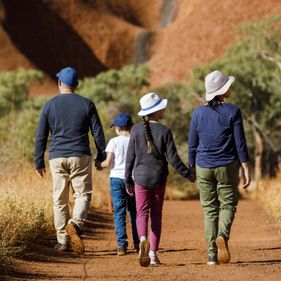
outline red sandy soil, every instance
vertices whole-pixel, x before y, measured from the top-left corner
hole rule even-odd
[[[66,65],[72,65],[77,68],[82,77],[95,75],[101,71],[111,68],[117,68],[136,62],[136,44],[139,35],[145,32],[153,33],[153,39],[150,43],[150,59],[146,62],[152,69],[151,81],[153,86],[158,86],[169,81],[186,81],[192,68],[208,63],[214,59],[220,58],[229,45],[235,41],[235,28],[246,21],[256,21],[266,16],[281,13],[281,0],[219,0],[175,0],[176,10],[173,21],[166,27],[160,27],[161,9],[164,0],[105,0],[101,1],[91,0],[30,0],[26,1],[8,0],[3,0],[0,9],[0,18],[2,22],[0,26],[0,71],[7,70],[13,70],[20,66],[38,68],[44,72],[54,81],[54,75],[58,69]],[[48,79],[42,88],[34,87],[31,94],[35,95],[39,92],[43,91],[48,93],[54,91],[47,88],[52,84]]]
[[[281,277],[281,251],[280,228],[272,218],[264,212],[260,205],[253,201],[242,200],[239,205],[237,216],[233,226],[232,236],[229,245],[232,257],[230,264],[225,265],[211,266],[206,265],[206,249],[203,232],[203,216],[199,201],[166,201],[164,205],[164,213],[162,237],[159,254],[162,264],[158,266],[151,266],[144,268],[138,265],[138,255],[131,250],[127,256],[117,257],[115,250],[115,238],[111,214],[95,210],[90,214],[86,232],[84,236],[86,248],[85,256],[81,257],[73,253],[62,254],[55,252],[52,248],[55,243],[54,237],[49,237],[33,246],[28,254],[15,262],[16,270],[10,273],[8,280],[18,281],[27,280],[35,280],[39,281],[48,280],[58,281],[91,280],[118,280],[122,281],[129,280],[170,280],[200,281],[204,280],[215,281],[235,281],[239,280],[272,281],[279,281]],[[130,243],[129,248],[133,247]]]

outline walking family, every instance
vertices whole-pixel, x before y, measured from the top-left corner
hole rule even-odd
[[[206,95],[206,104],[199,107],[193,112],[189,134],[188,156],[190,165],[186,166],[178,155],[171,129],[160,123],[164,116],[169,101],[154,93],[148,93],[140,99],[140,110],[138,114],[143,120],[135,125],[128,114],[122,113],[116,115],[112,126],[117,136],[111,139],[106,147],[104,133],[94,102],[75,93],[78,82],[77,72],[72,67],[66,67],[57,73],[59,94],[44,103],[36,135],[35,154],[35,165],[37,174],[43,178],[45,171],[44,155],[50,133],[49,154],[49,163],[53,184],[53,198],[54,220],[57,238],[56,251],[66,251],[70,249],[79,254],[83,254],[85,250],[81,234],[91,201],[92,189],[92,159],[88,135],[89,129],[94,139],[97,151],[95,166],[99,170],[110,166],[110,188],[114,213],[114,221],[117,244],[117,256],[127,255],[128,239],[126,231],[126,214],[128,209],[130,216],[134,250],[139,253],[139,265],[144,266],[161,264],[158,254],[162,225],[162,212],[168,172],[168,162],[182,176],[191,182],[198,181],[201,203],[205,217],[205,235],[208,246],[208,264],[228,263],[230,259],[228,242],[238,200],[239,167],[242,167],[243,187],[246,188],[250,183],[249,160],[241,113],[238,107],[223,101],[231,95],[230,88],[235,78],[227,76],[216,70],[205,77]],[[69,192],[73,193],[74,203],[72,213],[69,207]],[[150,215],[150,231],[147,230]]]

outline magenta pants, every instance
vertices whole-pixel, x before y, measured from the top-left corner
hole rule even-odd
[[[159,245],[161,233],[162,219],[162,212],[165,190],[165,186],[158,188],[146,188],[139,185],[135,183],[135,192],[137,215],[136,221],[139,238],[142,236],[147,236],[148,232],[148,227],[149,211],[150,213],[151,222],[150,235],[150,250],[157,251]]]

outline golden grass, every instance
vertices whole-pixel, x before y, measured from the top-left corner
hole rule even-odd
[[[264,207],[269,213],[275,217],[280,224],[281,224],[281,173],[279,173],[279,175],[274,179],[264,179],[261,184],[259,191],[255,191],[255,195],[262,203]]]
[[[22,251],[28,243],[53,231],[54,231],[53,224],[52,189],[51,175],[48,168],[46,174],[43,179],[36,175],[34,169],[30,164],[25,163],[21,163],[14,166],[7,166],[1,165],[0,170],[0,259],[2,261]],[[93,177],[94,189],[92,202],[92,206],[104,208],[107,207],[109,187],[108,171],[97,172],[99,171],[94,171]]]

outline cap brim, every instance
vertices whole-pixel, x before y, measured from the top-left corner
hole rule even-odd
[[[216,92],[208,93],[207,91],[205,97],[206,101],[211,101],[215,96],[219,96],[225,94],[229,89],[231,85],[235,80],[235,77],[231,76],[230,77],[229,75],[228,80],[224,85],[224,86],[217,91]]]
[[[146,116],[155,112],[165,109],[167,106],[168,100],[166,99],[162,99],[161,103],[154,107],[149,110],[141,110],[138,114],[138,116]]]

